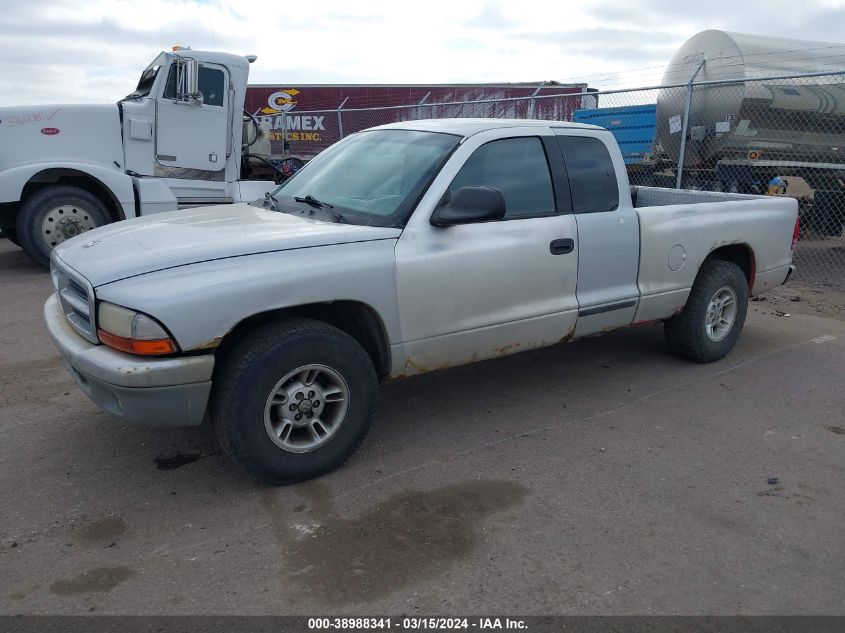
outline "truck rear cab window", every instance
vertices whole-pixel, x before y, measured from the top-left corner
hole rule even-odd
[[[463,186],[485,186],[499,189],[505,198],[506,208],[505,219],[550,215],[556,212],[555,201],[548,161],[541,140],[537,137],[519,137],[492,141],[478,148],[464,164],[450,185],[449,190],[450,196]]]
[[[217,106],[221,108],[224,104],[224,87],[225,83],[223,70],[201,66],[199,68],[198,85],[200,93],[203,95],[203,105]],[[174,63],[170,68],[163,96],[166,99],[176,99],[176,66]]]
[[[570,186],[574,214],[615,211],[619,205],[619,196],[616,172],[610,155],[604,143],[597,138],[589,137],[558,135],[557,138],[563,154]]]

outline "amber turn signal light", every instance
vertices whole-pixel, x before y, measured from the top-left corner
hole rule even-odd
[[[161,355],[174,353],[176,349],[173,343],[170,339],[145,340],[136,340],[120,337],[99,328],[98,333],[100,341],[106,345],[118,350],[133,354],[142,355]]]

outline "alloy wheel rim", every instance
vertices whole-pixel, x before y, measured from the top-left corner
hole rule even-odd
[[[712,342],[719,342],[725,339],[732,329],[736,319],[737,307],[737,297],[735,291],[726,285],[715,292],[708,305],[704,323],[707,336]]]
[[[350,394],[346,380],[335,370],[322,364],[311,364],[294,369],[275,384],[266,401],[264,411],[264,426],[272,441],[280,448],[288,452],[301,453],[313,451],[329,442],[337,433],[344,421],[349,408]]]

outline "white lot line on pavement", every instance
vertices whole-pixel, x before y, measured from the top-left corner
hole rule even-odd
[[[837,336],[827,335],[821,335],[810,340],[810,342],[816,343],[818,344],[832,341],[837,339]]]

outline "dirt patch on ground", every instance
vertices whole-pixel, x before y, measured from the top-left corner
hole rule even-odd
[[[137,574],[134,570],[123,567],[102,567],[89,570],[72,577],[54,582],[49,587],[49,591],[54,594],[67,596],[77,594],[96,592],[108,592],[116,586]]]
[[[514,482],[498,480],[479,481],[456,484],[429,491],[407,491],[388,497],[357,516],[342,517],[333,512],[331,494],[318,480],[299,488],[307,500],[301,514],[291,524],[287,507],[276,503],[277,494],[274,490],[265,495],[265,506],[274,521],[276,536],[285,551],[285,593],[298,602],[308,600],[335,606],[372,601],[405,587],[442,575],[472,552],[485,528],[484,523],[487,517],[519,504],[528,492],[523,486]]]
[[[828,288],[811,286],[797,282],[791,282],[786,285],[775,288],[765,294],[753,298],[750,304],[751,310],[786,318],[791,314],[820,315],[828,316],[845,322],[845,291]]]

